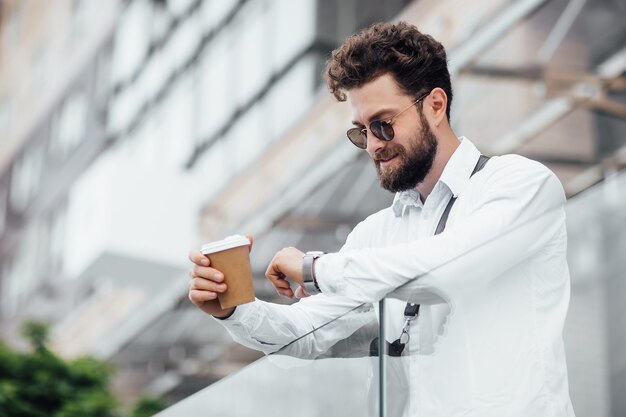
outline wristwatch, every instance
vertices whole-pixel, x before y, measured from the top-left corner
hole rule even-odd
[[[320,293],[321,291],[317,283],[313,267],[314,260],[320,257],[326,253],[319,251],[308,251],[303,256],[303,286],[306,292],[311,295]]]

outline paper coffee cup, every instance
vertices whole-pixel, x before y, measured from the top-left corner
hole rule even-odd
[[[250,242],[247,237],[239,235],[233,235],[219,241],[204,244],[201,249],[202,254],[208,257],[212,268],[216,269],[223,273],[224,277],[224,281],[227,286],[227,290],[223,293],[218,293],[218,299],[222,309],[230,308],[243,304],[254,301],[255,297],[249,255],[249,248]]]

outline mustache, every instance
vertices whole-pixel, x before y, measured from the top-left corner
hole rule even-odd
[[[393,157],[397,156],[401,156],[405,153],[403,147],[396,147],[396,148],[388,146],[374,153],[372,157],[372,161],[378,162],[382,160],[387,160]]]

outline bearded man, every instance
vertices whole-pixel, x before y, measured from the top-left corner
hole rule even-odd
[[[396,194],[392,205],[370,216],[353,229],[338,253],[303,253],[292,246],[276,253],[265,274],[282,296],[302,298],[290,307],[259,301],[222,311],[216,301],[217,294],[224,291],[223,277],[197,249],[191,252],[192,269],[189,296],[192,302],[226,327],[236,341],[269,354],[363,303],[374,306],[385,297],[388,355],[402,358],[411,372],[403,387],[409,395],[401,414],[414,416],[573,417],[569,394],[562,331],[569,301],[569,275],[566,260],[565,198],[562,186],[554,174],[541,164],[517,155],[484,157],[469,139],[455,135],[450,125],[450,106],[453,97],[445,50],[440,43],[408,23],[379,23],[347,39],[333,54],[326,67],[327,85],[338,100],[350,103],[354,126],[347,131],[348,140],[371,156],[382,187]],[[321,353],[334,341],[351,334],[359,323],[348,323],[343,328],[319,329],[306,348],[312,356]]]

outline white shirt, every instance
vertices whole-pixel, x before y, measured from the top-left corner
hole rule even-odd
[[[364,302],[371,305],[386,296],[386,339],[392,341],[399,337],[404,322],[403,311],[407,300],[421,303],[419,317],[410,327],[411,338],[401,363],[407,378],[403,386],[409,392],[403,414],[413,416],[574,417],[569,395],[562,331],[569,301],[569,274],[566,260],[565,199],[562,187],[555,175],[541,164],[516,155],[492,157],[483,169],[470,178],[480,153],[468,139],[461,138],[461,143],[447,164],[436,186],[423,205],[416,191],[397,193],[392,206],[370,216],[353,230],[340,252],[326,255],[316,261],[316,275],[322,294],[306,298],[291,306],[276,305],[259,301],[238,307],[229,319],[220,321],[237,342],[269,353]],[[349,335],[361,325],[357,313],[317,331],[293,355],[314,356],[323,352],[336,341]],[[451,196],[457,197],[443,234],[432,236]]]

